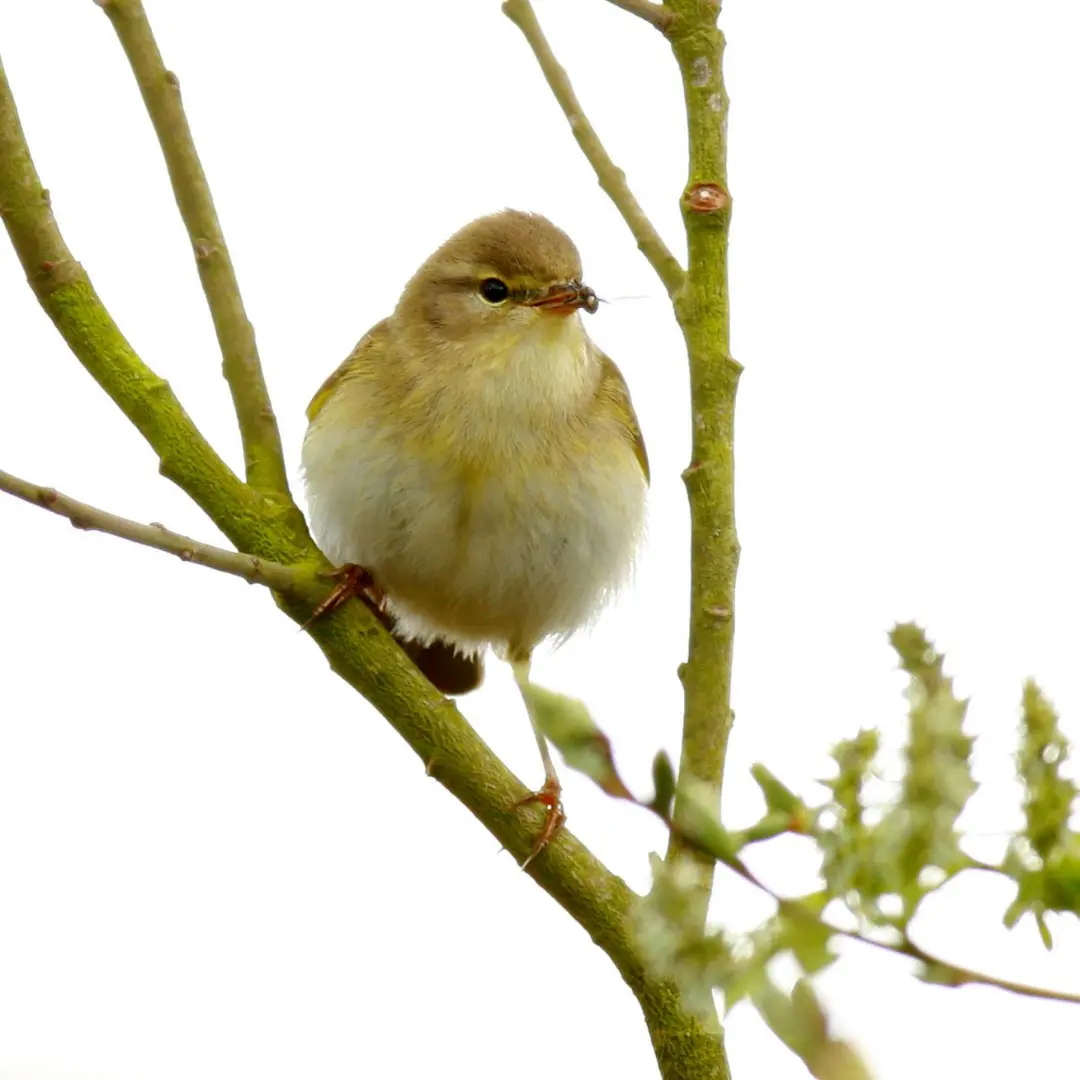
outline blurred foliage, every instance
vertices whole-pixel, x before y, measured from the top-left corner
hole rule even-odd
[[[1017,772],[1024,790],[1023,807],[1025,824],[1022,832],[1011,839],[1003,870],[1017,882],[1017,895],[1005,915],[1006,926],[1013,926],[1023,914],[1030,911],[1034,917],[1045,945],[1051,948],[1052,940],[1044,917],[1047,911],[1080,913],[1080,835],[1069,830],[1069,820],[1078,790],[1073,781],[1061,775],[1061,767],[1069,756],[1070,746],[1060,730],[1057,714],[1035,683],[1029,679],[1023,690],[1021,744],[1017,754]]]
[[[520,687],[531,717],[549,741],[558,747],[568,766],[584,773],[608,794],[617,798],[633,798],[617,773],[609,739],[596,725],[583,701],[546,689],[531,682],[521,682]]]
[[[835,775],[823,782],[829,797],[817,805],[806,802],[761,764],[751,770],[765,801],[766,814],[747,830],[727,831],[708,789],[675,777],[671,762],[662,751],[653,763],[654,796],[642,800],[631,795],[616,771],[608,742],[579,703],[548,695],[543,728],[573,767],[583,768],[604,790],[650,809],[692,843],[774,897],[776,913],[748,934],[702,929],[698,917],[699,869],[689,860],[666,861],[651,855],[653,885],[634,913],[634,929],[646,963],[656,973],[676,982],[689,1008],[708,1016],[714,993],[721,992],[727,1010],[740,1001],[750,1002],[777,1036],[803,1060],[811,1074],[824,1080],[866,1080],[869,1074],[852,1047],[830,1035],[828,1022],[807,980],[835,960],[833,945],[836,936],[855,937],[920,961],[920,978],[950,988],[977,983],[1023,992],[1027,989],[925,954],[907,935],[919,903],[966,868],[995,872],[1015,881],[1018,893],[1003,917],[1010,928],[1030,911],[1048,948],[1051,944],[1046,912],[1080,914],[1080,835],[1069,827],[1078,787],[1061,771],[1071,752],[1055,711],[1033,681],[1024,685],[1017,771],[1023,791],[1023,828],[1011,838],[1000,866],[975,861],[964,852],[957,822],[976,788],[971,767],[973,740],[963,731],[967,702],[956,697],[942,658],[917,626],[903,623],[889,637],[907,676],[908,730],[902,761],[903,774],[891,801],[870,806],[866,793],[869,782],[880,775],[881,737],[867,728],[832,748]],[[759,881],[741,859],[743,848],[785,834],[804,836],[820,850],[823,889],[795,899],[780,898]],[[789,994],[777,984],[772,962],[783,955],[794,961],[802,975]],[[824,918],[829,905],[846,907],[857,929]]]

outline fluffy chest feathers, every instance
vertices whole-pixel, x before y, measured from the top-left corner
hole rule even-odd
[[[528,649],[549,635],[565,636],[590,619],[605,598],[628,574],[643,526],[645,481],[635,419],[617,369],[589,342],[577,318],[552,320],[551,332],[522,334],[500,348],[481,348],[466,356],[451,343],[434,356],[398,348],[386,323],[373,330],[315,400],[303,458],[314,536],[331,561],[365,566],[385,591],[405,633],[422,640],[446,639],[467,650],[485,645]]]
[[[485,341],[442,344],[434,362],[443,367],[446,376],[433,380],[431,371],[432,357],[420,348],[409,349],[417,369],[411,372],[410,388],[400,402],[420,439],[433,434],[447,437],[453,454],[498,471],[506,463],[503,459],[530,452],[545,457],[590,411],[603,370],[600,357],[585,335],[578,318],[549,320],[553,325]]]

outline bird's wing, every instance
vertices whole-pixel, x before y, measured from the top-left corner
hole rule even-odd
[[[632,444],[634,452],[646,481],[650,480],[649,463],[644,440],[625,380],[617,366],[606,354],[598,350],[602,366],[601,378],[597,393],[597,397],[615,406],[620,422]]]
[[[309,422],[313,422],[326,404],[343,382],[351,376],[362,374],[365,368],[373,363],[377,363],[387,334],[387,319],[377,324],[365,335],[346,359],[323,383],[307,407],[306,414]]]

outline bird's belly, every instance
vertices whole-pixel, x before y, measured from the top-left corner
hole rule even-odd
[[[549,456],[527,461],[518,458],[498,470],[483,471],[447,460],[400,453],[378,441],[353,440],[353,453],[340,453],[333,468],[307,468],[313,532],[321,548],[334,562],[354,562],[367,568],[387,594],[404,633],[421,639],[444,638],[469,649],[489,644],[526,650],[550,635],[566,635],[585,623],[629,572],[643,525],[645,484],[630,448],[621,442],[560,463],[557,477]],[[305,445],[305,465],[313,452]]]

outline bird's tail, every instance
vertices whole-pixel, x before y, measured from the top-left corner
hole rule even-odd
[[[448,695],[461,695],[476,689],[481,685],[484,675],[482,656],[467,656],[460,653],[449,643],[438,641],[428,644],[404,640],[395,633],[395,622],[390,612],[378,611],[377,616],[395,637],[408,656],[425,677],[441,692]]]

